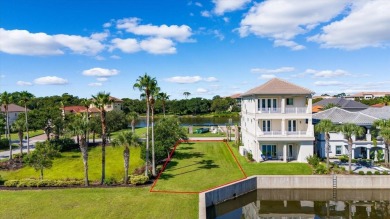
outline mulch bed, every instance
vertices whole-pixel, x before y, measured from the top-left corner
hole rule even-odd
[[[23,162],[22,158],[16,158],[14,159],[0,162],[0,170],[7,170],[5,171],[13,170],[17,170],[22,168],[23,166]]]

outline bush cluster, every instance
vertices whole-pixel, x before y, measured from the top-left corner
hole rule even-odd
[[[82,180],[45,180],[27,179],[24,179],[20,180],[11,180],[5,181],[4,186],[9,187],[60,187],[77,186],[84,185],[84,181]]]
[[[3,185],[4,181],[1,176],[0,174],[0,185]]]
[[[247,156],[248,160],[250,161],[254,161],[253,156],[253,154],[249,152],[248,151]]]
[[[142,175],[131,175],[129,176],[130,180],[130,183],[134,185],[142,185],[146,183],[149,179],[149,177]]]
[[[54,139],[50,140],[50,143],[53,147],[61,152],[63,152],[75,150],[79,150],[79,145],[76,143],[75,143],[74,139],[70,138],[62,138],[58,139]]]
[[[329,171],[325,165],[320,163],[320,159],[317,155],[313,155],[306,158],[309,165],[311,165],[313,168],[313,173],[316,174],[328,174],[329,172]]]
[[[114,185],[118,184],[118,182],[115,178],[111,176],[112,177],[105,178],[103,183],[105,184],[103,185]]]
[[[349,155],[343,155],[339,157],[340,162],[344,163],[347,162],[348,162],[349,157],[347,156]]]
[[[4,138],[0,139],[0,149],[4,149],[2,150],[6,149],[9,149],[9,143],[8,139]]]

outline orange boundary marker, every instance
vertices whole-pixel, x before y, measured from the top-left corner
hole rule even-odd
[[[167,159],[157,177],[150,189],[149,192],[161,193],[182,194],[198,194],[204,192],[223,186],[245,179],[247,176],[245,172],[234,154],[230,146],[226,141],[220,140],[189,140],[185,141],[181,140],[178,140],[175,144],[173,150],[170,152],[169,159]],[[226,146],[227,146],[237,165],[242,173],[243,173],[244,177],[227,183],[203,190],[199,192],[195,191],[173,191],[157,190],[153,190],[157,183],[161,175],[170,161],[171,161],[173,154],[178,146],[184,142],[224,142]]]

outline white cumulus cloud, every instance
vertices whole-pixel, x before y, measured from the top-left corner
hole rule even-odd
[[[46,77],[42,77],[34,79],[34,83],[36,84],[43,85],[61,85],[68,84],[68,80],[55,76],[44,76]]]
[[[225,13],[225,12],[229,12],[241,9],[248,3],[252,1],[250,0],[213,0],[214,5],[215,3],[215,7],[214,11],[217,15],[221,15]]]
[[[204,81],[209,82],[215,82],[219,80],[215,77],[206,77],[208,78],[203,78]]]
[[[206,17],[211,17],[212,16],[210,12],[206,10],[202,11],[201,12],[201,16]]]
[[[243,37],[253,34],[261,37],[273,39],[275,46],[285,46],[297,50],[305,48],[293,41],[294,37],[301,34],[304,34],[313,29],[322,23],[327,22],[341,13],[347,5],[349,0],[317,0],[313,1],[291,0],[268,0],[260,3],[256,3],[249,11],[241,21],[239,29],[240,36]]]
[[[320,43],[322,47],[329,48],[339,48],[349,50],[358,49],[368,47],[378,47],[389,46],[390,42],[390,26],[389,28],[390,20],[390,1],[386,0],[373,0],[371,1],[357,1],[352,5],[350,13],[340,21],[336,21],[322,28],[323,32],[307,39],[309,40]]]
[[[142,40],[140,44],[140,47],[145,51],[152,54],[172,54],[176,53],[176,49],[172,40],[163,38],[152,38],[150,39]]]
[[[182,26],[174,25],[169,26],[164,24],[159,26],[154,25],[150,24],[143,25],[139,24],[141,19],[132,17],[134,18],[126,18],[118,20],[116,26],[119,29],[123,29],[127,32],[132,33],[136,35],[147,36],[161,38],[170,38],[182,42],[188,41],[190,36],[193,34],[190,27],[186,25],[180,25]]]
[[[23,81],[18,81],[15,83],[19,86],[32,86],[33,84],[31,82]]]
[[[104,49],[104,45],[97,40],[93,39],[89,37],[84,37],[76,35],[64,35],[66,34],[49,35],[45,33],[31,33],[26,30],[5,30],[4,28],[0,28],[0,51],[5,53],[19,55],[61,55],[65,53],[65,51],[69,50],[74,53],[90,55],[94,55],[100,52]]]
[[[166,81],[174,83],[185,84],[195,83],[200,81],[203,79],[199,76],[175,76],[173,77],[164,79],[166,80]]]
[[[295,71],[295,68],[293,67],[280,67],[282,68],[273,69],[257,68],[253,68],[250,70],[252,73],[256,73],[271,74],[282,73],[291,72]]]
[[[263,74],[258,78],[261,79],[265,79],[265,80],[274,78],[277,76],[273,74]]]
[[[204,88],[198,88],[196,91],[197,93],[202,94],[208,93],[208,90]]]
[[[319,86],[335,86],[344,85],[344,83],[339,81],[318,81],[314,82],[314,85]]]
[[[120,73],[119,72],[117,69],[108,69],[96,67],[97,68],[93,68],[86,70],[85,70],[81,73],[86,76],[106,77],[114,76]]]
[[[116,39],[111,40],[112,45],[109,50],[111,51],[115,49],[118,49],[125,53],[134,53],[139,51],[140,49],[140,47],[136,39],[130,39],[132,38],[126,39],[114,38]]]
[[[304,72],[307,74],[311,74],[313,77],[318,78],[329,78],[345,76],[349,76],[352,75],[348,72],[344,70],[339,69],[335,70],[320,70],[308,69]]]
[[[103,84],[99,82],[95,82],[93,83],[89,83],[88,86],[96,87],[104,85]]]
[[[95,79],[98,81],[103,82],[108,80],[108,78],[104,77],[99,77]]]

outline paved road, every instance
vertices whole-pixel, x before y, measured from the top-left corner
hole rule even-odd
[[[45,134],[41,134],[43,135],[40,135],[30,138],[30,150],[34,150],[35,144],[37,142],[41,142],[46,140],[47,138]],[[9,158],[9,150],[7,151],[0,152],[0,159]],[[27,152],[27,140],[23,140],[23,152]],[[17,149],[13,149],[12,152],[14,154],[18,154],[20,153],[20,149],[18,147]],[[19,143],[19,141],[11,141],[14,143]]]

